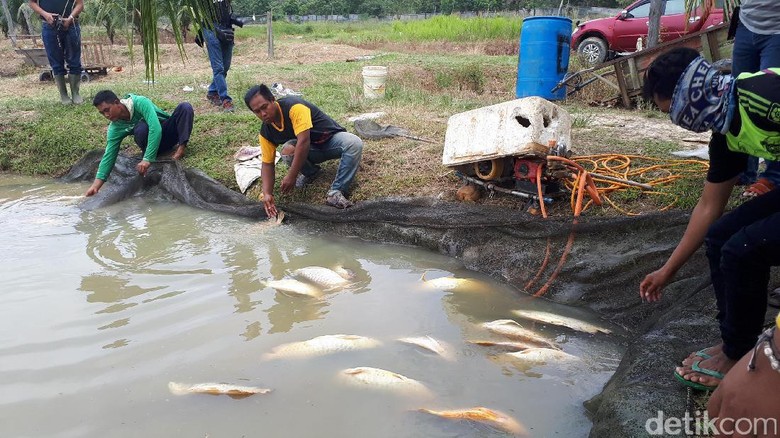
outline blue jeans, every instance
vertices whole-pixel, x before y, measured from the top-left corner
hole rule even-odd
[[[770,35],[755,34],[740,23],[737,28],[734,43],[732,57],[732,73],[735,77],[744,72],[755,72],[772,67],[780,67],[780,34]],[[766,160],[766,170],[760,175],[780,187],[780,162]],[[758,157],[750,156],[748,160],[747,168],[740,179],[744,182],[751,183],[757,179]]]
[[[707,246],[706,253],[710,265],[711,279],[715,293],[724,354],[736,361],[753,348],[761,331],[767,307],[767,290],[771,267],[780,265],[780,235],[777,231],[780,226],[780,190],[774,190],[766,194],[750,200],[723,216],[710,227],[705,240]]]
[[[203,34],[213,74],[213,79],[208,89],[208,93],[213,94],[218,94],[220,100],[232,100],[228,93],[226,77],[231,65],[234,44],[220,41],[212,30],[203,29]]]
[[[360,138],[353,134],[346,132],[338,132],[326,142],[318,145],[310,145],[308,156],[300,172],[307,177],[312,177],[319,172],[320,168],[319,164],[323,162],[340,158],[340,162],[333,182],[328,192],[339,191],[344,194],[348,193],[349,188],[356,174],[362,155],[363,142]]]
[[[58,76],[62,76],[66,74],[65,66],[67,62],[68,72],[72,75],[76,75],[80,76],[82,72],[81,57],[81,37],[79,24],[75,22],[66,29],[58,29],[43,21],[42,24],[42,39],[49,63],[54,75]]]

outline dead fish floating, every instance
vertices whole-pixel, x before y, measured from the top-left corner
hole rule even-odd
[[[391,391],[401,394],[423,396],[428,397],[432,394],[425,385],[418,381],[394,372],[382,369],[369,367],[357,367],[343,370],[340,374],[341,379],[353,385],[375,389]]]
[[[374,348],[380,346],[381,342],[372,338],[355,335],[339,334],[333,335],[325,335],[313,338],[305,341],[288,343],[277,346],[262,357],[267,360],[282,358],[300,358],[321,356],[334,353],[340,352],[360,350]]]
[[[525,319],[543,323],[566,327],[575,330],[592,334],[599,333],[610,334],[611,330],[573,318],[563,316],[548,312],[529,310],[512,310],[513,314]]]
[[[491,341],[481,340],[468,340],[469,343],[482,346],[491,347],[495,347],[502,350],[514,352],[521,351],[531,348],[536,348],[536,346],[532,344],[524,342],[515,341],[515,342],[510,341],[502,342]]]
[[[269,217],[263,221],[258,221],[254,226],[262,230],[268,228],[275,227],[282,224],[284,220],[285,216],[285,212],[280,210],[279,210],[276,217]]]
[[[484,323],[481,326],[490,331],[510,338],[528,342],[540,346],[556,349],[558,349],[557,345],[551,341],[537,334],[530,330],[526,329],[519,325],[516,321],[508,319],[502,319]]]
[[[288,292],[295,295],[312,297],[313,298],[320,298],[323,293],[320,289],[312,285],[293,279],[283,279],[279,280],[274,280],[266,281],[264,285],[284,292]]]
[[[325,289],[332,289],[345,286],[349,284],[349,280],[343,277],[338,272],[324,267],[315,266],[311,266],[295,270],[293,273],[294,276],[299,277],[317,285]]]
[[[489,426],[495,429],[512,434],[516,436],[527,436],[527,430],[521,423],[504,413],[483,407],[476,407],[474,408],[455,410],[444,410],[440,411],[427,409],[419,409],[419,411],[447,419],[466,420],[481,423]]]
[[[271,392],[271,389],[247,386],[234,385],[225,383],[211,383],[189,384],[174,382],[169,382],[168,387],[171,393],[175,395],[196,394],[227,395],[233,398],[242,398],[257,394],[266,394]]]
[[[424,336],[422,337],[413,337],[399,338],[398,341],[404,343],[415,345],[435,353],[443,358],[447,360],[454,360],[454,358],[450,347],[446,343],[437,340],[429,336]]]
[[[506,353],[505,355],[514,360],[518,360],[523,362],[536,364],[557,363],[569,363],[581,360],[578,357],[557,349],[543,348],[531,348],[522,351]]]
[[[424,288],[428,289],[444,291],[477,291],[477,290],[481,284],[478,282],[472,279],[453,277],[443,277],[427,280],[425,278],[426,273],[422,273],[421,279]]]

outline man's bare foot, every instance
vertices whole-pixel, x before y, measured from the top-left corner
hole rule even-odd
[[[174,152],[171,157],[175,160],[179,160],[184,157],[185,151],[185,145],[179,145]]]
[[[683,379],[709,387],[714,387],[718,385],[728,371],[733,367],[736,362],[725,355],[722,350],[708,359],[694,361],[690,366],[681,366],[676,368],[676,373]]]
[[[722,352],[722,342],[720,344],[702,349],[692,353],[682,361],[682,365],[689,367],[697,360],[704,360],[708,359],[713,356]]]

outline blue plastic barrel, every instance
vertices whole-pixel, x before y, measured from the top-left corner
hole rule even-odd
[[[570,18],[555,16],[526,17],[523,21],[520,39],[516,93],[517,97],[539,96],[549,100],[559,100],[565,98],[566,86],[554,93],[551,91],[564,77],[568,69],[572,28],[572,22]]]

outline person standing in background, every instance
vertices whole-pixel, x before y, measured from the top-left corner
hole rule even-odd
[[[198,42],[201,46],[205,42],[213,74],[213,78],[207,92],[207,99],[213,104],[221,107],[223,111],[228,112],[235,111],[232,99],[229,95],[226,77],[231,65],[234,43],[234,31],[232,25],[235,24],[242,28],[243,23],[233,18],[230,0],[213,0],[215,5],[215,18],[213,24],[213,29],[202,27],[202,39]]]
[[[60,94],[62,104],[80,104],[84,101],[79,94],[79,89],[82,71],[81,56],[81,37],[78,17],[83,9],[83,0],[29,0],[29,6],[43,19],[41,36],[54,79]],[[66,63],[71,92],[69,97],[65,80]]]
[[[743,0],[731,20],[737,20],[732,57],[732,75],[736,78],[741,73],[748,72],[752,73],[771,68],[780,67],[780,1],[774,0]],[[748,186],[743,193],[743,197],[753,197],[762,195],[780,185],[780,162],[765,160],[767,169],[758,176],[759,158],[750,156],[748,160],[747,168],[740,178],[740,183]]]

